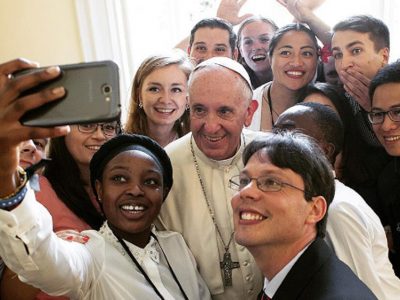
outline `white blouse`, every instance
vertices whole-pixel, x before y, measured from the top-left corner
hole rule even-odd
[[[21,280],[29,283],[52,295],[66,295],[73,299],[109,300],[114,299],[158,299],[158,296],[130,258],[125,252],[106,224],[100,231],[90,230],[81,232],[89,238],[86,244],[66,241],[59,238],[52,232],[52,218],[44,206],[37,202],[33,191],[29,187],[27,195],[24,200],[18,207],[11,211],[0,210],[0,255],[8,266],[19,275]],[[127,242],[129,248],[141,264],[153,282],[166,299],[184,299],[182,294],[170,271],[160,247],[164,250],[170,264],[189,299],[210,299],[210,294],[203,280],[197,271],[194,259],[181,235],[174,232],[154,232],[159,242],[152,240],[143,250]]]

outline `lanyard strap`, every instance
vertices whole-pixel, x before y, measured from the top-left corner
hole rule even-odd
[[[135,264],[146,280],[152,287],[160,299],[164,300],[164,298],[160,292],[149,277],[145,271],[139,263],[131,252],[129,248],[126,244],[125,241],[118,236],[116,236],[118,240],[128,254],[131,259]],[[160,248],[165,258],[168,265],[168,267],[174,279],[183,295],[185,300],[188,300],[188,298],[184,291],[173,270],[166,256],[164,251],[161,246],[160,247]],[[152,232],[151,234],[155,239],[159,245],[160,245],[158,239],[156,237]]]
[[[151,236],[155,239],[160,246],[161,252],[162,250],[163,255],[165,258],[168,265],[170,271],[181,292],[184,297],[185,300],[187,300],[189,299],[183,289],[172,268],[164,251],[159,242],[157,237],[155,236],[153,232],[151,232]]]

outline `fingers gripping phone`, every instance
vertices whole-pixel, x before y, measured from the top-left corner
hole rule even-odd
[[[66,92],[65,96],[58,100],[48,103],[29,111],[22,116],[20,120],[23,125],[45,127],[61,125],[105,122],[119,119],[121,111],[119,88],[118,66],[113,61],[101,61],[99,62],[94,62],[64,65],[60,66],[61,72],[60,76],[55,79],[41,84],[33,88],[23,92],[22,96],[38,92],[43,89],[61,86],[65,88]],[[16,77],[25,75],[45,68],[23,70],[13,75]]]

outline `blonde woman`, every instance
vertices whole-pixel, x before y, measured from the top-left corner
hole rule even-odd
[[[135,133],[149,136],[156,141],[163,147],[185,134],[189,131],[189,114],[187,102],[187,82],[193,67],[187,56],[183,51],[176,50],[165,54],[151,56],[145,59],[137,71],[133,79],[130,106],[128,118],[125,128],[126,133]]]

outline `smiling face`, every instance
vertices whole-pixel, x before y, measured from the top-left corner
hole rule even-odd
[[[45,148],[47,144],[47,139],[33,139],[31,140],[25,141],[21,143],[19,147],[20,151],[20,156],[19,165],[23,168],[25,169],[37,163],[43,158],[45,158],[46,154],[45,152]]]
[[[150,128],[153,126],[173,126],[176,120],[180,118],[184,112],[187,101],[187,78],[185,74],[178,65],[172,65],[157,69],[150,73],[145,79],[142,84],[140,99],[147,117],[147,121]]]
[[[235,238],[238,243],[249,248],[250,251],[259,247],[271,246],[276,247],[286,247],[300,241],[306,240],[316,235],[315,223],[311,219],[313,208],[313,201],[307,202],[302,191],[284,185],[281,190],[276,192],[263,192],[257,187],[255,179],[250,184],[245,187],[233,197],[232,202],[233,214],[235,230]],[[301,176],[288,169],[282,169],[272,164],[266,155],[259,156],[261,150],[252,155],[252,156],[241,173],[251,178],[257,178],[261,176],[269,176],[282,182],[285,182],[304,190],[304,183]]]
[[[122,238],[126,239],[135,244],[145,241],[143,247],[147,242],[149,237],[151,225],[159,213],[163,200],[163,179],[161,169],[151,156],[141,151],[135,150],[129,150],[118,154],[113,159],[109,161],[104,169],[102,177],[102,181],[96,181],[96,189],[103,208],[104,213],[113,232]]]
[[[271,66],[274,78],[273,82],[292,90],[298,90],[311,82],[315,74],[317,65],[317,58],[318,58],[316,46],[308,34],[302,31],[292,31],[285,32],[284,34],[276,45],[272,54],[271,61]]]
[[[350,68],[354,69],[366,76],[367,78],[372,79],[376,74],[380,68],[381,68],[388,63],[389,52],[388,48],[383,48],[377,51],[373,42],[370,38],[368,33],[362,33],[351,30],[347,30],[343,31],[339,31],[335,32],[332,38],[332,51],[335,62],[335,67],[342,81],[341,71],[346,71]]]
[[[269,42],[271,37],[274,33],[274,29],[271,25],[266,23],[262,21],[255,21],[245,25],[241,32],[240,42],[239,46],[241,54],[244,59],[246,63],[255,73],[264,72],[268,71],[270,69],[270,65],[268,56],[268,52]]]
[[[381,144],[382,144],[389,155],[400,157],[400,122],[393,122],[386,113],[383,123],[381,124],[372,125],[374,132]],[[377,87],[374,93],[372,101],[372,111],[375,112],[384,111],[388,111],[395,108],[400,112],[400,83],[387,83],[381,85]]]
[[[84,133],[79,131],[77,125],[70,125],[71,131],[65,137],[65,143],[68,150],[80,169],[84,169],[87,170],[91,159],[96,151],[97,152],[101,145],[102,145],[113,136],[105,136],[101,130],[99,125],[94,133]]]
[[[212,57],[216,57],[221,56],[226,57],[233,58],[237,55],[232,50],[230,46],[229,39],[229,33],[227,30],[220,28],[203,27],[198,29],[195,33],[193,43],[188,50],[189,56],[194,59],[195,63],[198,64]]]
[[[253,114],[257,106],[256,101],[251,101],[250,96],[249,89],[244,81],[239,75],[232,71],[223,67],[210,67],[195,71],[191,81],[191,85],[189,89],[190,116],[191,122],[191,129],[195,142],[202,152],[208,157],[215,160],[221,160],[231,158],[235,153],[240,145],[241,133],[244,125],[246,126],[250,125]]]

